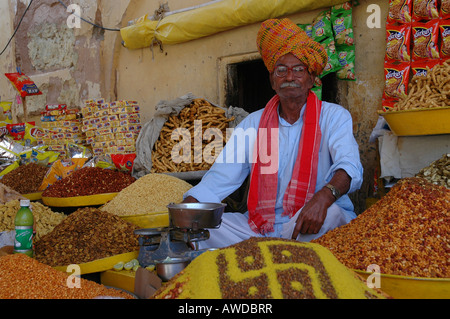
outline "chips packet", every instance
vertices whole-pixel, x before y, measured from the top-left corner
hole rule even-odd
[[[450,19],[440,20],[439,27],[441,39],[440,56],[440,58],[445,59],[450,58]]]
[[[348,10],[346,7],[341,6],[339,7],[332,7],[331,12],[331,22],[336,43],[337,46],[341,45],[345,45],[350,46],[354,45],[354,38],[352,18],[352,11],[351,6]]]
[[[439,20],[431,20],[427,22],[412,22],[412,38],[413,44],[412,57],[413,61],[439,58],[438,40],[439,38]]]
[[[336,73],[337,78],[343,80],[348,80],[352,81],[356,80],[355,67],[355,53],[354,46],[338,46],[337,49],[338,59],[341,67]]]
[[[314,20],[312,24],[312,39],[316,41],[316,42],[320,42],[328,38],[332,38],[333,37],[333,33],[331,21],[331,17],[330,10],[325,10],[320,13]]]
[[[385,59],[391,62],[396,61],[411,61],[410,42],[411,44],[411,28],[410,24],[401,24],[397,25],[391,24],[386,24],[386,52]]]
[[[312,38],[312,25],[310,24],[297,24],[297,26],[301,28],[308,36],[308,37]]]
[[[320,77],[322,77],[330,73],[338,71],[341,67],[338,56],[336,48],[334,39],[333,38],[329,38],[327,39],[326,39],[320,43],[326,50],[328,56],[328,60],[324,69],[320,75]]]
[[[450,18],[450,0],[441,0],[440,9],[440,18],[442,19],[446,19]]]
[[[41,95],[42,93],[38,88],[34,82],[26,75],[20,72],[15,72],[17,73],[5,73],[5,75],[10,81],[14,86],[21,96],[22,97],[30,96],[35,95]]]
[[[12,105],[12,102],[3,101],[5,102],[0,102],[0,121],[4,122],[9,124],[12,123],[12,113],[11,109]]]
[[[413,21],[417,21],[437,19],[439,18],[438,0],[413,0]]]
[[[415,61],[411,63],[411,71],[412,77],[426,77],[429,71],[430,71],[434,68],[433,67],[440,64],[440,60],[438,59],[432,59],[434,60]]]
[[[384,67],[385,86],[383,94],[383,98],[387,100],[390,99],[398,99],[406,97],[409,82],[409,78],[411,66],[411,62],[405,62],[393,63],[385,62]]]
[[[388,23],[411,23],[412,21],[412,0],[389,0],[389,8],[387,20]]]

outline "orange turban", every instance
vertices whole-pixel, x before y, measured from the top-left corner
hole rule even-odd
[[[269,19],[263,22],[257,36],[257,44],[259,52],[269,72],[273,72],[274,66],[278,59],[286,54],[291,53],[295,56],[308,67],[308,71],[317,75],[321,74],[328,60],[327,54],[322,45],[310,38],[300,27],[293,23],[290,19],[285,18],[283,19]]]

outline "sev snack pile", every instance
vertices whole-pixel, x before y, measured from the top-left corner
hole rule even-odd
[[[92,299],[102,297],[107,297],[129,299],[134,299],[131,295],[119,290],[105,287],[92,281],[80,278],[80,284],[79,288],[70,288],[68,284],[68,274],[55,269],[23,254],[12,254],[0,257],[0,299]]]
[[[228,247],[203,253],[192,261],[187,267],[159,289],[152,298],[159,299],[179,298],[204,299],[293,299],[315,298],[336,299],[341,298],[364,299],[375,299],[387,297],[367,287],[365,283],[343,265],[325,248],[316,244],[299,242],[292,240],[265,238],[250,238],[250,239]]]
[[[167,211],[167,205],[171,203],[180,203],[183,199],[183,194],[193,186],[181,179],[165,174],[157,174],[150,173],[138,179],[132,184],[121,191],[110,201],[101,207],[100,209],[119,216],[140,215],[156,212],[160,212]]]
[[[229,126],[228,123],[234,120],[234,117],[228,119],[225,115],[225,110],[214,106],[204,99],[194,99],[190,104],[183,108],[177,116],[174,115],[170,116],[162,128],[159,137],[154,146],[152,153],[152,173],[177,172],[208,170],[211,166],[214,160],[219,154],[213,151],[222,149],[226,140],[226,130]],[[218,140],[209,140],[206,133],[208,129],[217,129],[208,131],[218,133],[222,135]],[[190,150],[190,157],[186,160],[183,156],[183,148],[186,147]],[[188,129],[188,136],[182,135],[181,129]],[[194,148],[196,144],[201,145],[201,149],[198,150]],[[177,158],[174,162],[172,151]],[[202,157],[207,153],[207,161]],[[177,144],[181,150],[174,148]],[[196,129],[196,123],[200,128]]]
[[[427,67],[427,76],[414,76],[411,80],[408,86],[408,92],[406,96],[402,96],[397,103],[394,104],[394,110],[406,110],[422,108],[426,108],[445,107],[450,105],[450,60],[448,60],[439,65],[435,65],[431,70]]]
[[[420,277],[450,278],[449,256],[450,248],[449,242],[450,226],[450,190],[442,186],[435,185],[424,179],[412,177],[400,180],[386,195],[349,223],[330,231],[312,242],[322,245],[330,250],[340,262],[350,268],[365,271],[370,264],[377,264],[380,268],[381,273],[385,274]]]
[[[38,240],[43,236],[50,232],[59,224],[65,219],[66,215],[62,213],[54,212],[48,207],[38,202],[31,202],[31,207],[35,221],[36,225],[36,235],[35,239]],[[20,200],[11,200],[5,204],[0,206],[0,231],[13,231],[15,228],[15,218],[16,214],[20,207]]]
[[[86,207],[79,209],[67,217],[49,233],[44,236],[35,242],[35,258],[39,261],[51,266],[63,266],[84,263],[124,253],[135,251],[139,249],[138,237],[133,233],[138,227],[125,221],[119,217],[92,207]]]

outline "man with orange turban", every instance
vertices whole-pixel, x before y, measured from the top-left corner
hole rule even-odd
[[[234,130],[223,151],[217,158],[215,163],[198,184],[185,194],[183,202],[220,202],[242,185],[248,176],[250,182],[246,213],[223,213],[221,228],[210,230],[210,239],[199,243],[201,248],[227,246],[255,236],[281,237],[309,241],[322,235],[328,231],[347,223],[356,216],[352,203],[347,194],[356,190],[361,186],[363,173],[358,147],[353,135],[353,125],[350,113],[340,105],[319,100],[311,90],[316,79],[321,73],[327,62],[327,54],[322,46],[308,37],[306,33],[289,19],[268,19],[263,22],[257,35],[257,47],[270,74],[271,84],[276,93],[264,108],[248,115]]]

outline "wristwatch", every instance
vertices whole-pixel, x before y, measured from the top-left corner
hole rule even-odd
[[[337,188],[330,184],[328,184],[324,186],[330,189],[332,194],[335,198],[336,200],[340,198],[341,196],[340,192]]]

